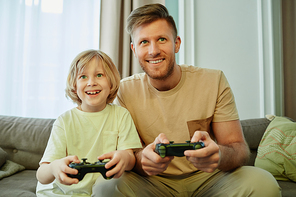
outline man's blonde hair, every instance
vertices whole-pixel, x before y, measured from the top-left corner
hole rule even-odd
[[[130,35],[133,40],[133,33],[135,29],[136,28],[144,24],[150,23],[160,19],[165,19],[172,29],[172,33],[175,40],[177,36],[177,30],[174,19],[173,18],[169,13],[167,9],[164,5],[160,4],[147,4],[132,11],[127,20],[127,24],[126,29],[127,31]]]
[[[99,62],[102,63],[102,66],[106,75],[108,81],[110,85],[110,93],[106,101],[107,104],[112,103],[115,98],[116,97],[120,82],[120,75],[117,69],[112,60],[108,55],[103,52],[99,50],[86,50],[77,55],[72,62],[70,67],[69,72],[67,79],[67,83],[65,91],[66,93],[66,97],[71,99],[75,104],[81,105],[82,103],[81,99],[78,96],[76,90],[77,92],[77,78],[79,74],[79,73],[83,72],[84,69],[93,58],[98,58]]]

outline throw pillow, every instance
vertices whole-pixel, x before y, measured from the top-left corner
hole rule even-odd
[[[5,177],[12,175],[20,171],[25,170],[25,167],[12,161],[8,160],[7,160],[5,164],[1,167],[0,172],[0,180]]]
[[[296,123],[284,117],[275,117],[268,126],[259,144],[257,156],[255,162],[255,166],[262,168],[268,171],[278,180],[288,181],[292,180],[292,181],[296,182]]]
[[[0,167],[6,162],[7,154],[0,146]]]

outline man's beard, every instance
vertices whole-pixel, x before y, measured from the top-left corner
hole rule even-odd
[[[144,67],[141,63],[140,65],[141,67],[144,71],[151,79],[160,80],[165,80],[172,75],[172,74],[174,70],[174,66],[175,62],[173,61],[171,61],[169,65],[165,71],[161,73],[158,73],[154,74],[153,71],[151,73],[148,68],[147,70],[146,67]]]

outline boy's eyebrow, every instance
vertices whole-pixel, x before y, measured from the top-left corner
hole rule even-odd
[[[79,72],[77,73],[78,77],[79,75],[83,75],[85,73],[83,72]]]

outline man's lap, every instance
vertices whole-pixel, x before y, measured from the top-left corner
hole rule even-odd
[[[232,172],[224,172],[217,170],[213,173],[209,173],[198,171],[186,176],[176,176],[172,177],[154,176],[144,177],[132,172],[125,172],[121,178],[102,182],[98,181],[93,188],[93,192],[94,196],[212,196],[271,196],[280,196],[280,189],[276,181],[271,174],[264,170],[249,166],[244,166]]]

